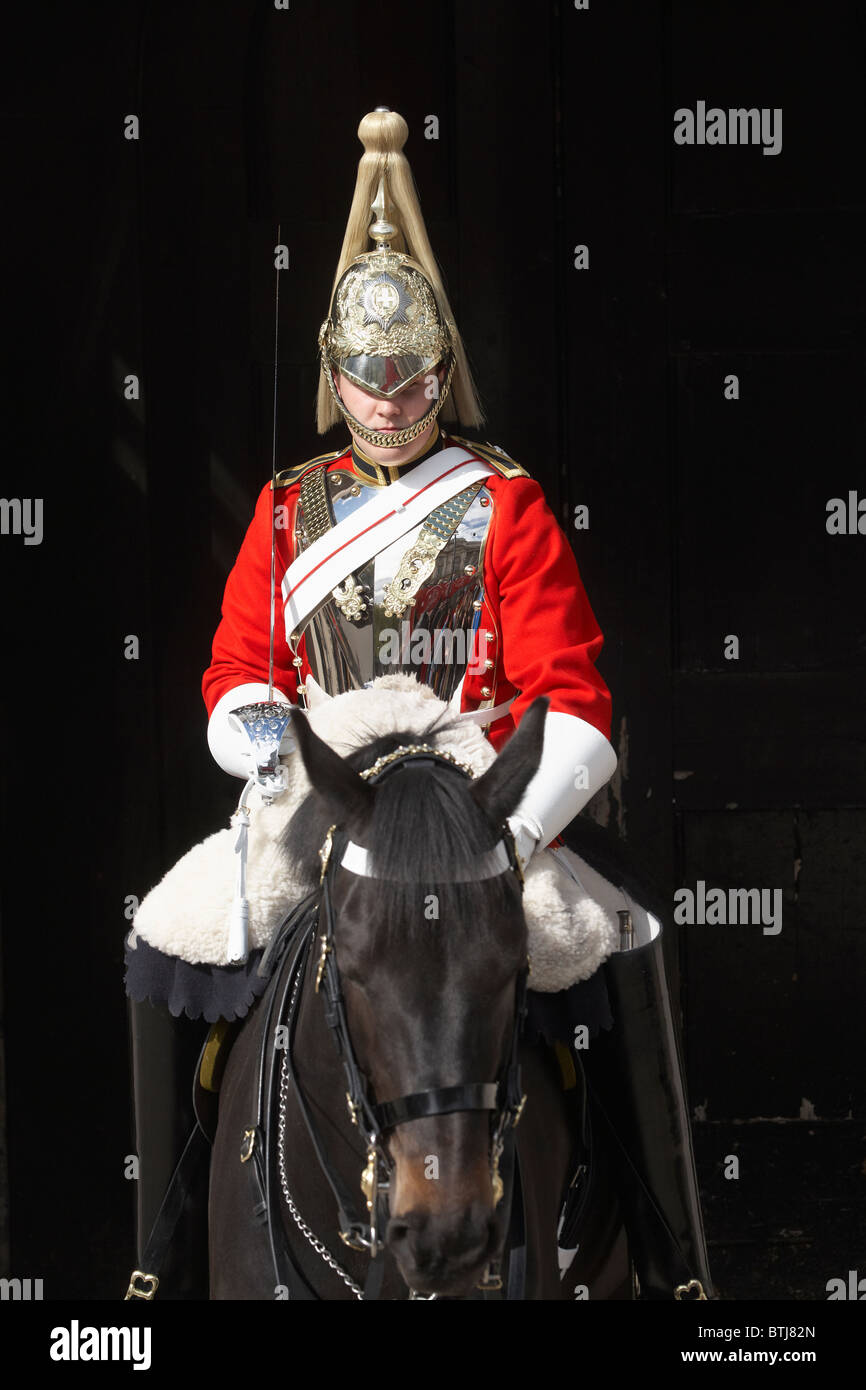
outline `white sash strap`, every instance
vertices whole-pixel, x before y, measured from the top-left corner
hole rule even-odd
[[[465,723],[469,722],[477,724],[482,727],[486,726],[505,716],[509,711],[517,696],[513,696],[507,700],[489,708],[481,708],[474,710],[461,711],[462,695],[465,679],[465,673],[449,701],[450,709],[454,712],[455,722]]]
[[[475,723],[483,727],[492,723],[503,717],[509,712],[512,705],[517,697],[513,695],[510,699],[491,708],[482,708],[475,710],[462,711],[455,716],[455,722],[470,722]]]
[[[460,447],[452,446],[430,457],[389,485],[310,545],[288,568],[282,582],[286,636],[300,630],[305,621],[348,575],[357,571],[373,556],[421,523],[437,507],[474,483],[492,474],[495,469]]]

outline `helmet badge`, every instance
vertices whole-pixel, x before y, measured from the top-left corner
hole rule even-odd
[[[394,323],[408,324],[407,310],[414,306],[415,301],[395,279],[386,272],[382,272],[375,280],[367,282],[361,301],[365,313],[364,326],[374,321],[383,331],[388,332]]]

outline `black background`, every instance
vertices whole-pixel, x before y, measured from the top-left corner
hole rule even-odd
[[[4,496],[45,498],[43,544],[1,536],[4,581],[2,985],[9,1207],[0,1250],[5,1273],[45,1280],[45,1298],[117,1296],[132,1262],[134,1201],[123,1158],[134,1151],[122,971],[125,898],[142,895],[192,843],[225,823],[237,792],[208,756],[200,685],[226,577],[271,464],[276,226],[291,254],[279,291],[278,468],[341,445],[343,433],[315,434],[316,344],[355,182],[358,120],[384,103],[409,121],[408,157],[488,414],[488,434],[538,477],[570,536],[606,643],[599,665],[613,693],[618,773],[590,808],[651,862],[662,884],[782,888],[783,931],[700,925],[667,933],[681,992],[690,1088],[714,1275],[726,1297],[826,1299],[826,1281],[866,1267],[862,1220],[866,1165],[862,1011],[864,1002],[866,535],[828,536],[826,501],[866,487],[864,463],[864,7],[850,2],[619,0],[501,7],[495,3],[274,5],[238,2],[17,7],[7,28],[2,104],[6,314],[2,387]],[[674,110],[707,105],[783,108],[783,148],[675,146]],[[125,374],[139,375],[141,400],[124,399]],[[737,1183],[721,1176],[728,1153],[741,1158]],[[123,138],[127,114],[140,116],[140,140]],[[577,504],[589,506],[589,530],[570,525]],[[740,400],[724,399],[724,378],[738,375]],[[726,635],[740,637],[739,660],[724,659]],[[573,268],[576,245],[589,247],[589,270]],[[123,656],[129,634],[140,638],[139,659]]]

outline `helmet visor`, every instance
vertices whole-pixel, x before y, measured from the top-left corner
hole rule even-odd
[[[340,371],[356,385],[375,395],[386,399],[394,396],[428,372],[433,372],[442,356],[407,354],[388,356],[365,354],[353,356],[344,356],[336,364]]]

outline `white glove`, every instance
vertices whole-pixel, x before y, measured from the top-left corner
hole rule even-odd
[[[251,683],[234,688],[221,697],[214,709],[209,721],[207,737],[210,750],[217,764],[226,772],[246,780],[255,773],[250,742],[238,721],[232,717],[231,711],[243,705],[269,701],[267,684]],[[280,755],[294,752],[296,745],[289,725],[283,735],[280,745]],[[272,694],[273,701],[290,705],[291,701],[280,691],[274,688]]]
[[[515,813],[507,819],[525,867],[537,848],[547,846],[612,776],[617,766],[617,757],[609,741],[591,724],[575,716],[548,710],[545,721],[543,750],[539,765]]]
[[[533,855],[538,845],[538,836],[532,832],[528,825],[522,822],[515,814],[508,818],[508,824],[514,837],[515,847],[523,867],[525,869]]]

